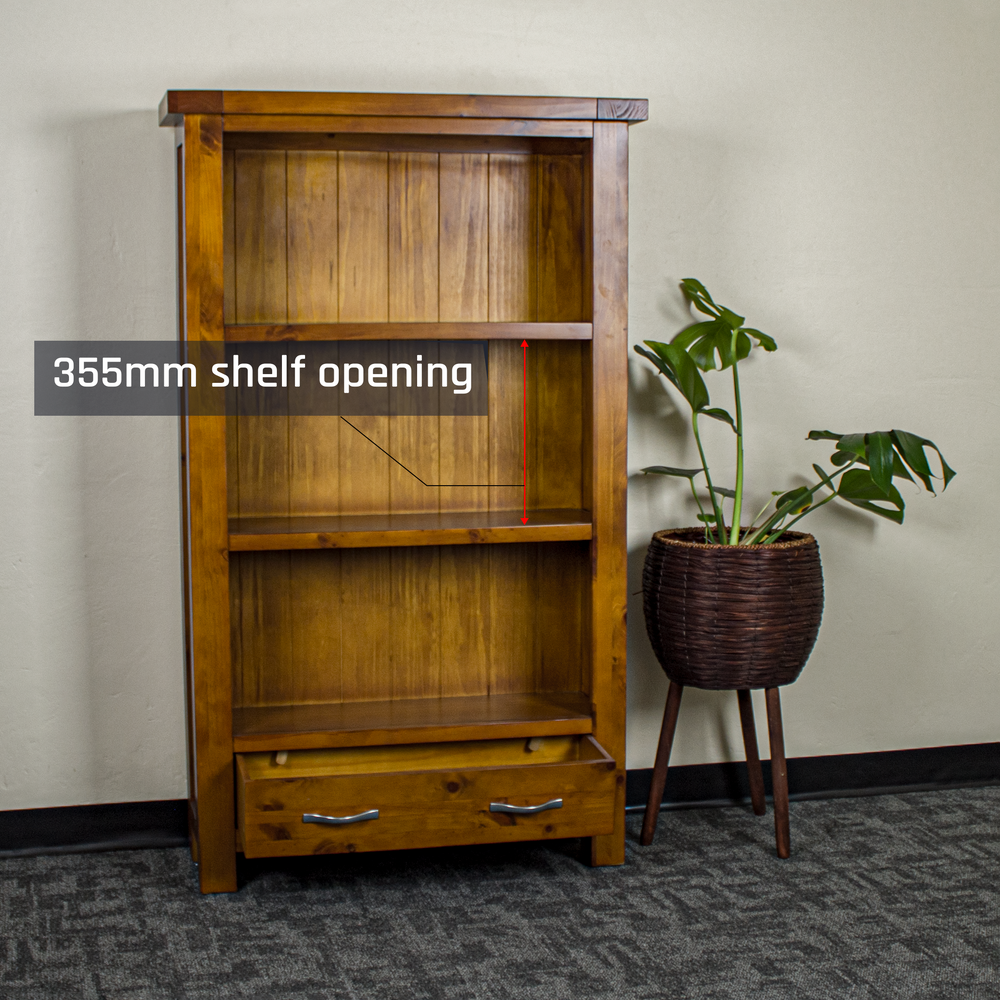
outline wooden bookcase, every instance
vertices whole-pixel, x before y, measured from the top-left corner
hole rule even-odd
[[[490,415],[362,417],[257,417],[181,416],[181,440],[191,839],[204,893],[236,889],[236,858],[588,836],[594,865],[624,860],[627,320],[627,125],[646,119],[646,101],[420,95],[169,91],[160,107],[161,124],[175,127],[178,182],[180,336],[189,340],[488,340]],[[528,522],[522,524],[523,342],[528,342]],[[369,816],[379,817],[337,824],[302,821],[304,816]],[[433,484],[424,486],[371,442]]]

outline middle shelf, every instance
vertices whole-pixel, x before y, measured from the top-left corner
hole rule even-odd
[[[590,697],[582,692],[558,692],[310,704],[234,708],[233,719],[233,751],[245,752],[343,747],[583,734],[593,732]]]
[[[592,536],[592,517],[590,511],[578,509],[528,510],[526,523],[522,523],[522,511],[470,511],[439,513],[350,515],[232,518],[229,523],[229,551],[260,551],[511,543],[590,540]]]

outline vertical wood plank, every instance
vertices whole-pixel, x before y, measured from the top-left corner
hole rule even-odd
[[[535,681],[536,581],[538,546],[527,544],[489,545],[490,657],[489,693],[494,694],[518,693],[533,690]]]
[[[190,626],[196,787],[192,790],[197,829],[200,885],[203,892],[235,891],[236,885],[232,753],[232,691],[230,643],[225,419],[219,417],[193,416],[186,419],[186,442],[190,576]],[[183,161],[184,263],[184,330],[189,340],[223,340],[224,280],[223,163],[221,115],[187,115],[184,120]]]
[[[341,552],[290,552],[291,602],[291,664],[292,680],[290,702],[297,703],[340,702],[343,694],[341,658],[341,607],[339,595],[341,588]]]
[[[292,659],[292,606],[290,552],[252,552],[240,554],[236,569],[239,581],[240,648],[242,657],[235,667],[240,679],[235,686],[240,691],[241,705],[274,705],[291,703],[295,692]]]
[[[386,153],[342,152],[339,156],[338,194],[339,268],[339,294],[340,322],[388,321],[388,161]],[[385,512],[389,509],[389,459],[342,420],[339,429],[339,473],[341,514]],[[348,417],[350,421],[383,448],[388,448],[388,417]]]
[[[341,552],[341,585],[339,595],[340,602],[342,665],[342,697],[345,702],[389,699],[392,695],[392,678],[390,667],[393,622],[391,611],[391,549],[346,549]]]
[[[398,699],[441,696],[441,644],[440,553],[438,547],[406,547],[391,549],[392,595],[391,599],[392,615],[390,664],[392,699]]]
[[[236,322],[241,323],[284,323],[287,319],[286,254],[286,154],[282,151],[240,151],[235,152],[235,178]]]
[[[338,251],[338,158],[335,152],[311,151],[287,151],[287,293],[289,322],[336,322],[338,317],[339,256]]]
[[[583,666],[590,656],[585,648],[583,628],[583,606],[589,595],[589,554],[584,546],[577,543],[551,543],[538,545],[537,583],[535,595],[536,613],[536,626],[534,690],[544,692],[581,691]]]
[[[418,321],[435,322],[438,318],[438,154],[390,153],[388,157],[389,257],[388,315],[390,321]],[[389,422],[389,452],[402,465],[389,462],[390,511],[394,513],[435,512],[439,510],[439,418],[437,412],[426,415],[393,415]],[[438,360],[434,349],[422,351],[424,365]],[[400,349],[392,344],[389,363],[398,359],[393,355]],[[432,487],[424,485],[406,469],[411,470]]]
[[[439,177],[440,219],[439,252],[440,269],[439,292],[440,321],[484,322],[489,320],[489,157],[485,154],[441,154]],[[441,416],[440,423],[441,459],[441,483],[489,484],[489,416]],[[440,489],[439,503],[441,511],[489,509],[489,491],[486,487]]]
[[[537,315],[536,284],[536,244],[537,240],[536,171],[533,156],[521,154],[489,154],[489,317],[491,321],[534,321]]]
[[[499,484],[490,488],[490,510],[516,510],[522,507],[522,489],[518,484],[523,483],[523,420],[522,407],[523,385],[523,355],[521,345],[513,341],[491,341],[490,346],[489,397],[489,410],[490,484]]]
[[[227,324],[236,322],[236,259],[235,236],[235,150],[225,150],[223,156],[223,234],[224,320]]]
[[[490,689],[490,645],[492,634],[492,613],[488,555],[478,546],[441,546],[440,551],[440,596],[441,696],[486,695]]]
[[[618,793],[615,806],[615,832],[591,839],[591,858],[594,865],[624,863],[626,534],[627,362],[627,225],[628,189],[627,124],[614,122],[595,122],[592,150],[593,276],[592,406],[593,424],[591,447],[594,533],[592,543],[591,639],[593,680],[592,699],[596,708],[594,737],[616,760],[618,768]]]
[[[286,163],[284,151],[240,151],[235,155],[235,188],[236,314],[238,323],[284,322],[287,318],[286,248]],[[289,479],[288,416],[267,413],[275,392],[257,393],[240,391],[241,411],[249,415],[239,417],[237,456],[240,515],[245,516],[283,516],[289,513]],[[243,371],[241,382],[247,377]]]
[[[583,157],[575,155],[538,155],[538,300],[537,319],[546,322],[579,322],[584,314],[583,296],[584,242],[585,237],[583,199]]]
[[[338,157],[336,152],[308,151],[288,151],[287,163],[288,318],[290,322],[336,322],[339,315]],[[336,514],[340,512],[339,485],[339,460],[340,418],[335,416],[290,416],[289,421],[289,468],[290,484],[289,509],[291,514]]]
[[[533,446],[531,472],[529,479],[530,495],[534,506],[542,508],[583,508],[584,418],[584,404],[583,393],[585,344],[568,341],[535,341],[528,349],[534,360],[533,402],[533,420],[530,428]]]

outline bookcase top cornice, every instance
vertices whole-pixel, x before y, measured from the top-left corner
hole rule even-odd
[[[294,115],[477,118],[498,119],[536,119],[641,122],[648,118],[648,101],[643,99],[430,94],[168,90],[159,105],[160,125],[179,126],[185,114]]]

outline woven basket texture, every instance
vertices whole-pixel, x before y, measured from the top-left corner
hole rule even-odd
[[[770,688],[788,684],[797,679],[815,644],[823,611],[823,581],[818,545],[812,535],[788,531],[778,543],[762,546],[729,546],[705,544],[702,527],[656,532],[651,541],[643,571],[644,610],[648,634],[656,655],[668,678],[686,686],[708,689]]]

